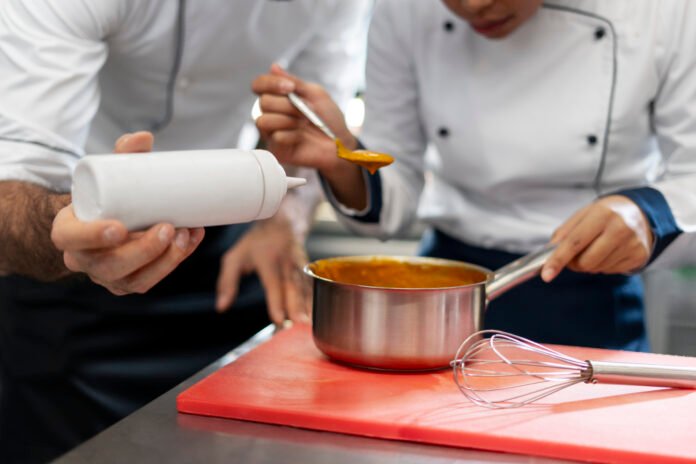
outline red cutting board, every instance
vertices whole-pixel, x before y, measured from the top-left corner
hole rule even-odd
[[[414,374],[383,373],[359,370],[330,362],[313,345],[310,328],[297,326],[278,334],[270,340],[181,393],[176,400],[180,412],[277,424],[381,438],[607,463],[696,463],[696,391],[629,386],[580,384],[545,399],[540,404],[511,410],[492,410],[472,405],[454,385],[451,371]],[[696,358],[682,357],[570,347],[556,347],[565,353],[581,359],[606,360],[696,366]]]

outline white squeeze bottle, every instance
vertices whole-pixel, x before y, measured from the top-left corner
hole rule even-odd
[[[73,174],[72,201],[76,217],[83,221],[106,219],[118,219],[131,231],[143,229],[160,222],[170,223],[176,227],[199,227],[248,222],[269,217],[276,213],[288,189],[305,184],[305,179],[289,177],[272,154],[264,150],[223,149],[121,154],[87,155],[79,161]]]

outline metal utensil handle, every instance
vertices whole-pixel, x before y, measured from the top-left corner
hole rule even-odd
[[[288,94],[289,101],[308,119],[317,127],[329,137],[334,140],[337,138],[331,130],[324,122],[314,111],[310,109],[308,105],[298,96],[292,92]]]
[[[689,388],[696,388],[696,368],[690,367],[629,363],[588,361],[591,374],[588,379],[587,383],[600,383],[666,387]]]
[[[548,244],[539,250],[524,256],[508,264],[494,272],[494,278],[486,284],[486,296],[489,301],[495,298],[510,289],[528,280],[537,275],[548,258],[556,248],[556,244]]]

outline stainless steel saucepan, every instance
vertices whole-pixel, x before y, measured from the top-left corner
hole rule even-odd
[[[313,336],[316,346],[330,358],[339,362],[366,368],[402,371],[417,371],[447,368],[459,345],[470,335],[482,329],[483,318],[488,302],[509,289],[535,276],[553,251],[554,246],[547,246],[539,251],[525,256],[495,271],[464,262],[422,257],[367,256],[335,258],[308,263],[304,272],[313,278]],[[319,265],[330,261],[351,260],[364,260],[366,264],[375,259],[398,260],[411,263],[456,266],[480,272],[482,281],[463,286],[440,288],[393,288],[346,284],[320,276],[315,273]]]

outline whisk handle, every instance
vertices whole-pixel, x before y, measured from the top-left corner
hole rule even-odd
[[[587,361],[591,372],[586,383],[599,383],[665,387],[688,388],[696,389],[696,368],[692,367],[672,366],[667,366],[647,364],[591,361]]]

